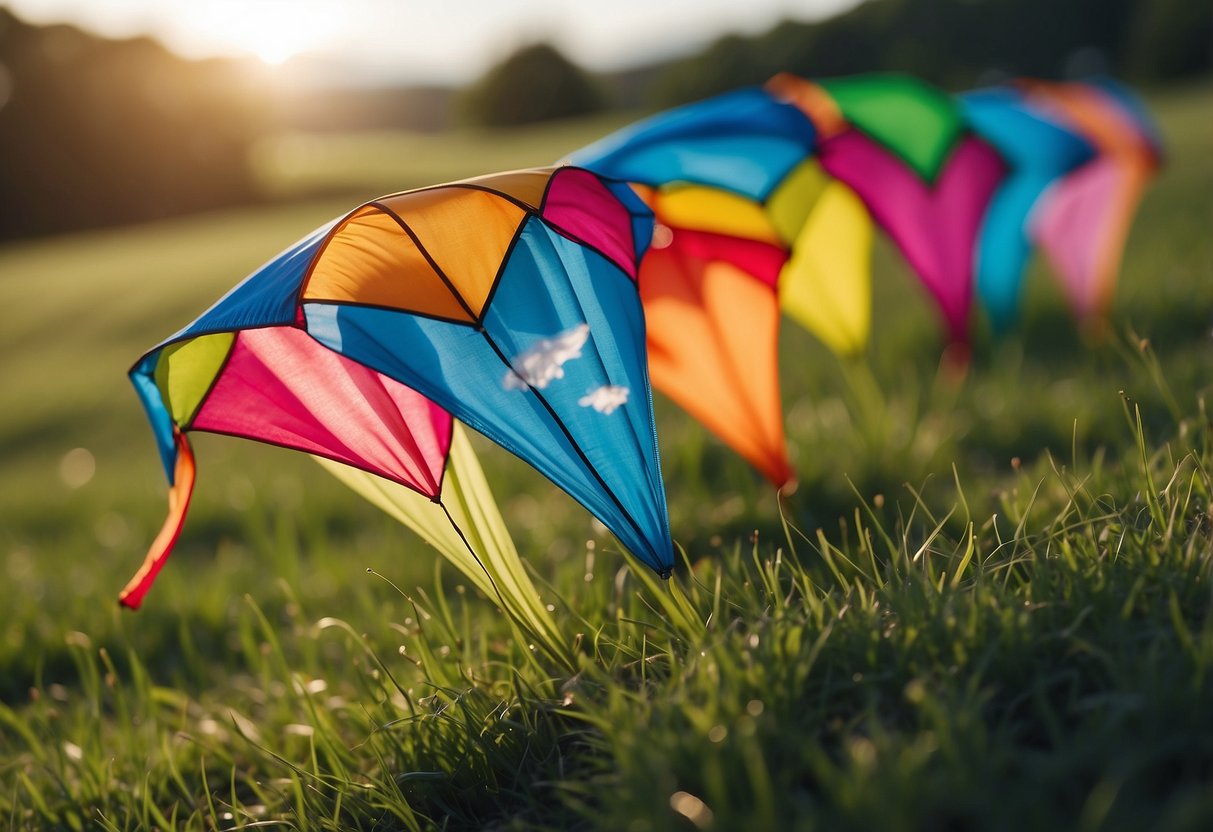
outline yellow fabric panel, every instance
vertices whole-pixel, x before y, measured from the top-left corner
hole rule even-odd
[[[480,315],[513,237],[528,215],[524,209],[494,193],[459,187],[439,187],[386,198],[382,202],[400,216],[418,238],[426,251],[475,314]]]
[[[539,209],[548,184],[556,168],[541,168],[500,173],[464,180],[465,184],[486,188],[504,193],[535,210]]]
[[[165,347],[156,365],[155,379],[167,409],[176,423],[186,427],[208,393],[217,374],[226,360],[236,336],[229,331],[196,337]]]
[[[640,284],[646,319],[651,383],[763,473],[774,485],[781,486],[793,477],[786,450],[777,365],[779,309],[776,295],[769,286],[725,262],[710,262],[703,268],[680,260],[667,249],[652,250],[642,265]]]
[[[785,311],[840,356],[857,354],[865,349],[869,337],[871,309],[871,282],[870,265],[873,236],[872,220],[861,200],[845,185],[835,180],[826,187],[796,241],[790,258],[780,275],[780,303]]]
[[[767,199],[767,211],[774,226],[777,230],[783,244],[790,245],[796,238],[822,192],[832,180],[814,159],[809,159],[796,167]]]
[[[336,301],[402,309],[436,317],[471,323],[474,319],[464,308],[395,219],[374,206],[364,206],[338,227],[327,245],[317,257],[303,294],[303,300]]]
[[[659,221],[672,227],[703,231],[758,240],[779,245],[779,236],[769,217],[760,205],[746,198],[729,192],[699,186],[686,186],[660,192],[655,198],[653,207]]]

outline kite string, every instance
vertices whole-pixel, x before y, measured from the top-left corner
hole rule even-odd
[[[512,608],[507,604],[491,573],[478,555],[460,527],[447,508],[444,502],[438,500],[437,502],[456,533],[474,560],[484,573],[493,589],[504,612],[514,615]]]
[[[456,533],[474,560],[484,573],[493,589],[503,612],[508,618],[524,635],[539,642],[553,656],[571,668],[575,667],[573,660],[558,648],[558,641],[553,641],[549,634],[540,632],[524,613],[507,603],[494,578],[474,549],[470,542],[443,502],[439,500],[436,502],[441,508]]]

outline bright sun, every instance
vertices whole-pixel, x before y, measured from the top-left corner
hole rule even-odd
[[[278,65],[301,53],[332,45],[346,21],[338,3],[323,4],[306,2],[286,3],[263,3],[221,2],[211,1],[191,4],[185,14],[190,38],[199,46],[220,51],[251,54],[270,65]]]

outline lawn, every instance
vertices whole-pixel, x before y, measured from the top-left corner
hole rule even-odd
[[[120,612],[114,600],[163,519],[165,486],[149,430],[124,372],[140,353],[187,322],[244,274],[361,196],[553,158],[610,129],[601,119],[520,134],[283,138],[259,151],[263,177],[284,200],[269,206],[0,247],[0,380],[0,824],[15,828],[584,829],[1210,829],[1213,819],[1213,431],[1205,403],[1213,391],[1213,87],[1206,85],[1150,97],[1168,142],[1168,164],[1144,201],[1128,247],[1111,327],[1101,338],[1077,333],[1042,263],[1035,266],[1023,328],[1000,343],[982,335],[963,379],[940,368],[937,328],[925,298],[885,243],[878,248],[874,339],[866,361],[844,366],[792,324],[784,328],[781,358],[787,420],[801,487],[782,504],[748,468],[665,400],[657,409],[672,529],[686,556],[668,585],[628,558],[581,509],[518,461],[484,442],[475,444],[508,524],[552,614],[573,667],[515,635],[507,619],[424,544],[297,453],[199,435],[199,486],[183,540],[140,613]]]

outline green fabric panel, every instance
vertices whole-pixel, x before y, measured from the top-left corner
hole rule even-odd
[[[917,79],[900,75],[863,75],[826,81],[820,83],[835,100],[847,121],[903,159],[925,181],[933,183],[965,125],[958,108],[949,95]]]
[[[162,350],[155,371],[155,380],[171,416],[179,426],[186,428],[201,405],[228,356],[235,339],[235,333],[225,332],[197,337],[170,345]]]
[[[818,199],[831,180],[815,160],[810,159],[797,166],[768,198],[766,208],[774,227],[784,243],[789,244],[795,240]]]

